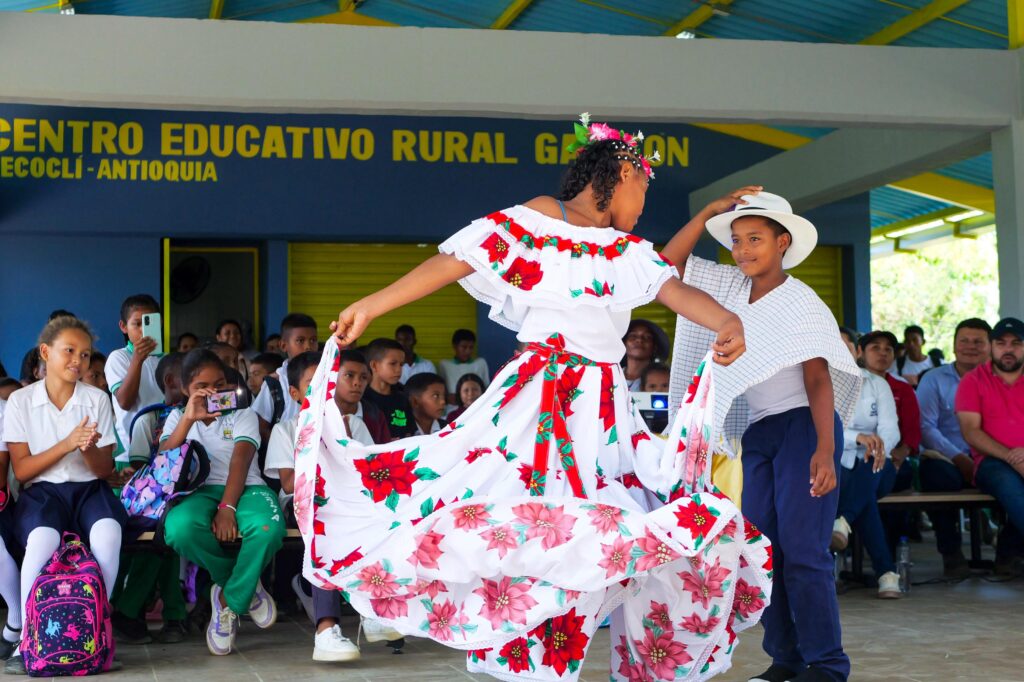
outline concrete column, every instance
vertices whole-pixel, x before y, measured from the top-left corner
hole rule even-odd
[[[1024,214],[1024,119],[1015,118],[1010,125],[992,134],[992,149],[998,249],[998,266],[1000,293],[1000,316],[1024,316]]]
[[[262,310],[264,317],[261,323],[260,338],[256,341],[261,344],[263,339],[270,334],[279,333],[280,322],[288,312],[289,282],[288,242],[283,240],[268,240],[265,245],[263,264],[262,285]],[[328,330],[320,330],[320,337],[326,336]]]

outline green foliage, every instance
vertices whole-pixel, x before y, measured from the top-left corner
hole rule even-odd
[[[998,320],[999,298],[996,239],[993,232],[973,240],[959,239],[926,247],[914,254],[900,254],[872,261],[872,315],[874,328],[892,331],[901,340],[904,327],[916,323],[926,331],[925,349],[940,348],[949,362],[953,360],[953,333],[959,321],[972,317],[980,317],[993,324]]]

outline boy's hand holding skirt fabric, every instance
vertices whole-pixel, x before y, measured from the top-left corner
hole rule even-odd
[[[728,500],[709,486],[708,446],[714,397],[710,362],[696,378],[687,404],[679,411],[667,442],[653,436],[635,410],[618,363],[631,309],[652,300],[675,270],[643,240],[615,230],[574,227],[521,206],[478,220],[441,245],[441,250],[473,265],[475,273],[461,282],[472,295],[492,305],[491,318],[515,330],[528,347],[498,373],[488,390],[459,419],[438,433],[371,447],[349,440],[340,421],[324,417],[334,389],[339,350],[329,342],[300,416],[296,447],[295,515],[307,546],[304,574],[316,585],[343,590],[355,609],[408,635],[427,637],[469,653],[469,669],[503,679],[576,680],[596,626],[620,605],[612,627],[612,679],[706,680],[728,668],[738,632],[756,623],[768,600],[771,582],[771,546]]]

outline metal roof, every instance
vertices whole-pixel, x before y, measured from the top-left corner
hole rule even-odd
[[[1007,0],[967,0],[947,13],[913,21],[909,30],[893,32],[891,27],[898,22],[919,17],[915,12],[931,4],[931,0],[340,0],[86,0],[70,0],[76,13],[163,17],[208,18],[219,13],[221,19],[293,22],[339,14],[341,10],[395,25],[458,28],[491,28],[507,11],[512,13],[507,29],[647,36],[672,35],[683,18],[704,14],[690,29],[698,38],[770,40],[855,44],[871,37],[873,43],[907,46],[1004,49],[1008,47]],[[888,186],[871,191],[872,227],[925,215],[952,205]],[[991,154],[987,153],[934,171],[947,178],[992,189]],[[0,0],[0,11],[59,11],[60,0]],[[774,127],[811,140],[828,133],[832,129],[795,126]]]

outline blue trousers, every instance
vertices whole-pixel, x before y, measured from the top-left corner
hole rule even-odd
[[[997,550],[997,558],[1007,558],[1020,554],[1024,542],[1018,529],[1024,529],[1024,478],[1008,463],[992,457],[986,457],[981,463],[976,474],[976,481],[980,490],[995,497],[1006,511],[1008,523],[1000,534]]]
[[[850,662],[842,647],[841,628],[829,545],[839,499],[838,489],[819,499],[810,496],[810,461],[818,443],[810,408],[798,408],[784,413],[767,417],[751,425],[742,438],[742,458],[744,477],[742,505],[744,514],[772,541],[774,549],[774,581],[771,602],[761,619],[765,630],[763,648],[775,663],[800,672],[811,664],[842,682],[850,675]],[[837,477],[842,469],[839,463],[843,447],[842,425],[837,414],[834,418],[835,464]]]
[[[922,457],[919,470],[922,492],[958,492],[964,488],[964,480],[957,467],[947,461]],[[945,556],[956,554],[961,551],[961,535],[959,527],[959,513],[954,509],[929,509],[928,514],[934,528],[938,552]]]
[[[876,578],[888,572],[895,572],[895,565],[889,548],[878,505],[878,498],[891,491],[896,479],[897,473],[891,461],[887,461],[882,470],[877,473],[873,472],[871,463],[859,458],[855,461],[853,469],[842,469],[838,515],[844,518],[858,532],[871,559]]]

